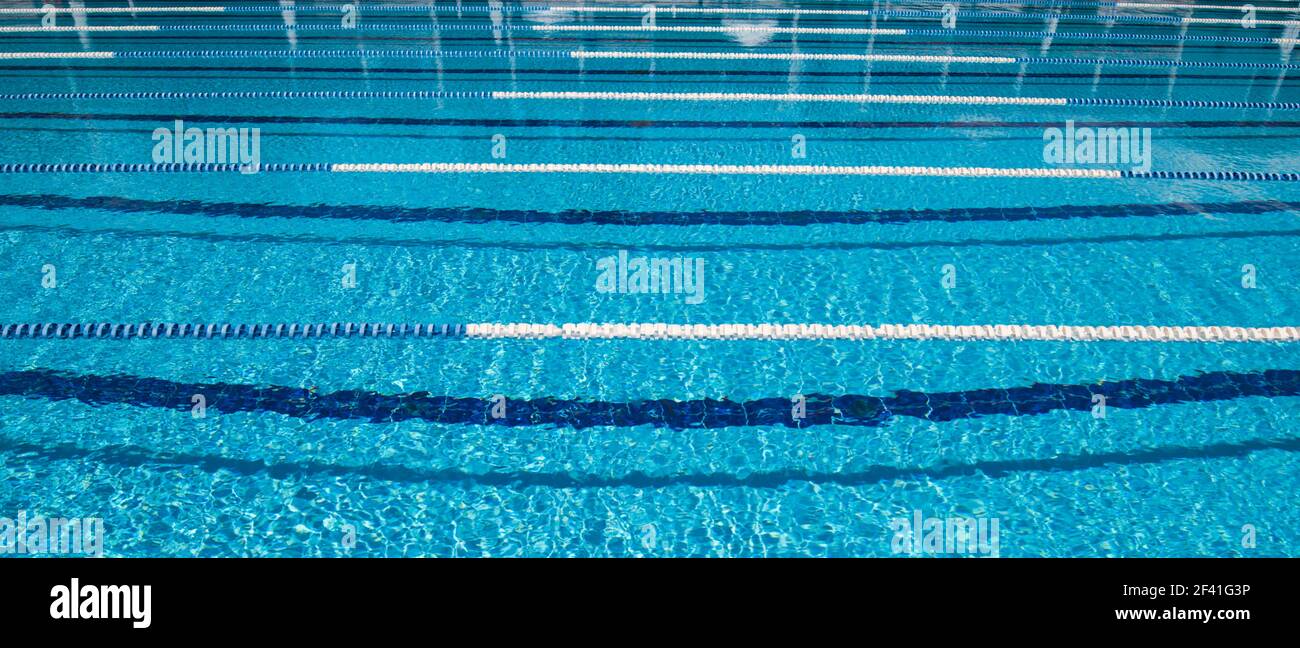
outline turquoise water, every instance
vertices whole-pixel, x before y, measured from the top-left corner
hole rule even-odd
[[[1300,556],[1298,346],[1291,344],[915,341],[330,339],[200,340],[0,339],[0,513],[103,518],[108,556],[891,556],[894,518],[997,518],[1001,556]],[[0,322],[483,322],[860,323],[1294,326],[1300,190],[1290,182],[899,177],[629,174],[0,174]],[[156,58],[2,59],[0,163],[151,163],[157,127],[259,127],[262,163],[442,162],[880,165],[1043,168],[1043,129],[1076,124],[1151,128],[1153,171],[1298,171],[1300,110],[1254,108],[864,104],[797,102],[294,98],[18,98],[15,93],[358,91],[557,91],[889,94],[1298,102],[1296,71],[1265,67],[1291,60],[1279,44],[1197,41],[1196,37],[1281,38],[1282,25],[1171,25],[1169,17],[1239,18],[1239,11],[1164,8],[1111,10],[1088,2],[963,3],[954,35],[843,35],[754,32],[755,27],[872,27],[866,16],[656,12],[656,26],[729,26],[733,32],[539,32],[532,25],[641,25],[641,14],[542,10],[539,3],[442,3],[435,9],[360,4],[358,30],[344,30],[335,4],[228,3],[225,14],[82,14],[86,25],[193,26],[168,32],[0,32],[4,52],[190,51]],[[597,292],[597,260],[618,254],[704,259],[705,299]],[[1008,64],[857,61],[573,59],[571,51],[846,53],[1144,60],[1142,67],[1050,61]],[[938,3],[694,3],[691,7],[882,10],[876,28],[941,29]],[[839,415],[798,425],[699,412],[706,398],[783,411],[795,393],[838,400]],[[545,417],[489,419],[495,394],[522,411],[567,401]],[[883,402],[890,415],[872,418],[839,405]],[[0,26],[38,26],[40,15],[7,14]],[[1109,397],[1104,419],[1090,412],[1089,392]],[[1176,62],[1245,63],[1256,67],[1179,67]],[[190,395],[205,394],[206,416],[194,418]],[[342,286],[344,264],[355,264],[356,287]],[[505,136],[505,158],[493,157],[494,135]],[[1255,528],[1256,547],[1242,546],[1243,526]],[[1259,12],[1260,21],[1296,18],[1294,13]],[[806,141],[806,157],[792,157],[795,135]],[[1254,266],[1255,288],[1242,286],[1245,265]],[[365,56],[305,56],[365,49]],[[1016,32],[974,37],[961,30]]]

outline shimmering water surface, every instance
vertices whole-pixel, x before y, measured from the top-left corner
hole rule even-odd
[[[1128,342],[349,339],[189,340],[0,339],[0,513],[103,517],[109,556],[891,556],[894,518],[997,518],[1001,556],[1300,556],[1300,345]],[[627,174],[0,173],[0,322],[588,322],[1295,326],[1300,183],[1200,180]],[[679,3],[680,7],[766,9],[769,13],[655,11],[653,26],[711,30],[534,30],[534,26],[650,26],[641,12],[590,11],[643,3],[404,3],[360,4],[355,30],[333,2],[227,3],[225,13],[57,13],[56,26],[159,25],[159,31],[0,31],[3,52],[174,52],[161,57],[0,58],[0,163],[153,163],[155,128],[258,127],[263,163],[447,162],[875,165],[1044,168],[1044,129],[1076,125],[1151,128],[1151,170],[1300,172],[1300,109],[1187,106],[1031,106],[729,101],[344,97],[108,98],[48,93],[347,91],[598,91],[929,95],[1300,102],[1286,31],[1296,12],[1258,12],[1259,24],[1176,23],[1178,17],[1241,19],[1241,11],[1041,1],[962,3],[953,32],[943,33],[942,2],[781,2]],[[619,253],[704,260],[704,296],[599,293],[597,262]],[[1037,58],[1017,63],[834,60],[573,58],[573,52],[880,54]],[[0,26],[40,27],[42,15],[8,12]],[[869,27],[913,30],[900,35],[808,31]],[[877,16],[794,13],[795,9],[877,11]],[[807,419],[790,418],[793,395],[807,395]],[[506,416],[491,417],[495,396],[505,396]],[[1105,417],[1095,416],[1093,394],[1106,397]],[[355,267],[356,287],[343,286],[344,266]]]

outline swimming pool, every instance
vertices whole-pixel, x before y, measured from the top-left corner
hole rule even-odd
[[[223,3],[89,2],[50,13],[27,1],[1,4],[0,266],[6,270],[0,319],[0,512],[103,519],[106,556],[898,556],[898,520],[996,520],[998,556],[1299,556],[1300,349],[1297,326],[1300,93],[1292,59],[1294,6],[1260,1],[1249,29],[1238,6],[1027,1],[961,3],[954,16],[939,2],[601,3]],[[1093,165],[1046,154],[1049,129],[1124,129],[1133,159]]]

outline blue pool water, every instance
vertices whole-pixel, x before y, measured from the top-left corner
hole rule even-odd
[[[688,340],[372,338],[82,339],[0,338],[0,514],[103,518],[108,556],[892,556],[895,518],[996,518],[1001,556],[1300,556],[1300,344],[929,340]],[[174,126],[259,128],[261,163],[535,163],[1057,168],[1044,161],[1044,129],[1076,125],[1151,129],[1151,171],[1300,172],[1300,70],[1292,70],[1285,11],[1258,11],[1259,24],[1179,23],[1181,17],[1241,19],[1239,10],[1115,6],[1083,0],[962,3],[953,32],[944,34],[942,2],[714,2],[662,4],[652,26],[709,30],[598,29],[643,26],[642,3],[465,2],[360,4],[353,30],[336,2],[223,2],[224,12],[131,12],[54,14],[56,27],[159,26],[155,31],[2,31],[3,53],[116,53],[112,58],[0,57],[0,164],[154,164],[154,130]],[[576,322],[1294,326],[1300,309],[1300,183],[1288,181],[652,173],[0,173],[0,323]],[[1016,105],[729,100],[489,99],[499,91],[936,95],[1148,100],[1147,105]],[[703,297],[598,292],[599,260],[619,254],[704,260]],[[1004,57],[1013,61],[811,60],[790,54]],[[590,58],[572,52],[778,54],[782,57]],[[442,92],[431,97],[300,97],[276,92]],[[0,11],[0,27],[39,27],[42,14]],[[129,92],[254,93],[123,98]],[[807,396],[807,418],[790,417],[795,394]],[[1194,102],[1259,102],[1266,107],[1218,107]],[[875,27],[905,34],[821,32]],[[1106,397],[1105,417],[1095,416],[1093,394]],[[356,287],[343,286],[344,266],[355,268]]]

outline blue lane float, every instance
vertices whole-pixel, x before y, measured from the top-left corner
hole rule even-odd
[[[374,337],[404,338],[409,337],[464,337],[467,330],[465,324],[425,323],[365,323],[343,322],[315,323],[199,323],[195,324],[150,322],[138,323],[101,323],[21,323],[0,325],[0,339],[24,339],[47,338],[72,339],[83,338],[118,339],[144,338],[181,339],[231,339],[276,338],[292,339]]]
[[[84,209],[129,214],[176,214],[208,217],[334,219],[416,223],[420,222],[471,223],[507,222],[576,225],[665,226],[724,225],[747,226],[804,226],[822,224],[905,224],[921,222],[1010,222],[1108,218],[1201,217],[1205,215],[1245,214],[1250,215],[1300,211],[1300,203],[1275,200],[1263,200],[1111,204],[1072,204],[1031,207],[958,207],[939,209],[893,209],[834,211],[809,210],[679,211],[590,210],[578,209],[555,211],[477,207],[412,207],[395,205],[317,204],[306,205],[188,200],[146,200],[117,195],[79,197],[45,194],[0,194],[0,206],[50,210]]]

